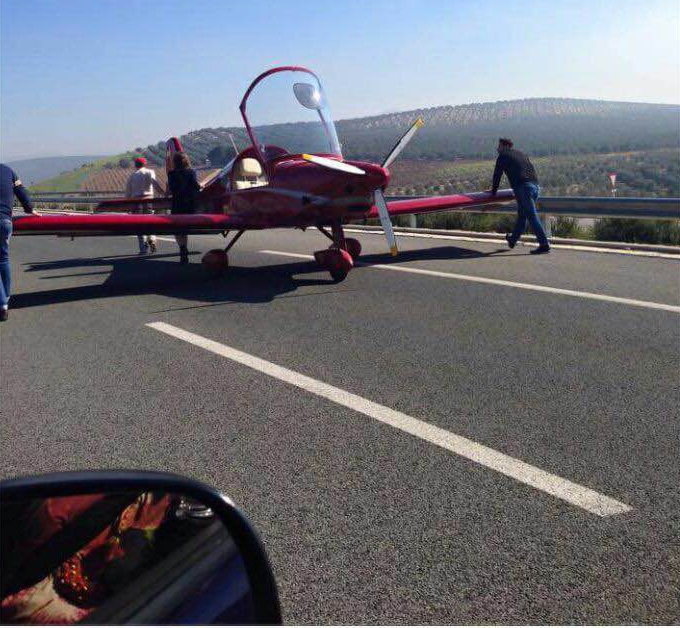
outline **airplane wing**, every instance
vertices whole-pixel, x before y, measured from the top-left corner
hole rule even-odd
[[[129,211],[139,210],[141,205],[156,210],[161,210],[170,209],[172,202],[171,197],[155,197],[143,200],[132,198],[124,198],[100,200],[95,208],[95,212],[106,212]]]
[[[457,210],[465,211],[480,206],[485,206],[502,205],[515,200],[512,189],[498,191],[494,197],[488,192],[482,192],[454,195],[427,197],[421,197],[410,199],[387,201],[387,207],[390,216],[413,214],[423,214],[433,212]],[[373,206],[367,218],[379,218],[378,206]]]
[[[242,219],[223,214],[199,214],[165,215],[143,214],[85,214],[71,215],[47,215],[35,216],[27,215],[13,218],[13,235],[53,235],[76,236],[106,236],[156,234],[188,234],[219,233],[234,229],[258,228],[258,225],[247,225]]]
[[[130,199],[126,198],[110,199],[98,199],[98,203],[95,209],[95,213],[105,212],[132,211],[139,210],[141,203],[146,207],[150,207],[155,210],[161,210],[170,209],[172,204],[172,199],[169,195],[162,197],[154,197],[150,199]],[[221,179],[225,169],[217,171],[199,183],[200,190],[198,202],[205,204],[213,199],[223,195],[226,191]]]

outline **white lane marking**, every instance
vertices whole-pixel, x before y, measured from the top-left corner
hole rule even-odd
[[[343,406],[433,444],[551,495],[602,517],[620,514],[630,511],[632,507],[600,493],[550,473],[473,441],[405,414],[260,358],[163,322],[151,322],[147,326],[194,345]]]
[[[631,249],[619,249],[569,244],[557,244],[553,242],[551,246],[556,249],[570,250],[593,253],[604,253],[661,259],[680,260],[680,254],[666,253],[651,251],[642,251]],[[435,234],[412,233],[396,231],[395,234],[400,237],[406,237],[422,239],[431,239],[452,240],[490,244],[508,245],[504,239],[479,238],[470,236]],[[369,230],[346,228],[344,232],[351,233],[384,236],[384,232],[380,230]],[[530,247],[535,247],[537,243],[520,241],[517,246]],[[215,234],[199,234],[190,236],[194,238],[215,237]],[[175,239],[161,238],[174,243]]]
[[[156,236],[156,240],[171,242],[176,244],[176,240],[174,238],[170,238],[158,236]],[[136,235],[128,236],[136,239],[137,237]]]
[[[389,270],[472,282],[511,287],[540,292],[544,292],[600,301],[610,302],[652,309],[663,310],[680,314],[680,306],[625,298],[580,291],[503,280],[477,276],[473,276],[402,266],[378,264],[368,264],[357,261],[354,265],[385,270]],[[312,255],[292,253],[270,250],[261,250],[260,253],[303,259],[314,259]]]
[[[572,250],[584,252],[619,254],[633,256],[680,260],[680,254],[651,251],[642,251],[633,249],[600,247],[572,244],[560,244],[551,242],[551,247],[557,249]],[[397,229],[394,234],[399,237],[407,237],[425,239],[437,239],[466,241],[493,244],[501,244],[507,247],[507,241],[502,238],[484,238],[469,236],[402,232]],[[370,230],[345,228],[345,232],[352,233],[378,235],[384,237],[384,230]],[[519,241],[517,246],[535,247],[538,243]],[[620,245],[625,247],[625,242]]]

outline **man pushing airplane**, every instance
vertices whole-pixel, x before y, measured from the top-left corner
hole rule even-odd
[[[513,190],[517,203],[518,218],[512,233],[506,235],[506,239],[510,248],[514,248],[517,242],[526,229],[527,219],[530,223],[539,243],[539,247],[530,251],[533,254],[542,254],[550,252],[550,244],[539,218],[536,205],[540,190],[535,169],[527,156],[520,151],[513,148],[513,142],[507,138],[500,138],[497,149],[498,155],[493,176],[491,194],[495,196],[499,186],[502,175],[506,175]]]

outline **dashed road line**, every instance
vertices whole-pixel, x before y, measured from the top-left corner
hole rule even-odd
[[[154,322],[146,324],[151,328],[223,357],[345,407],[423,440],[562,500],[596,515],[603,517],[622,514],[632,510],[631,506],[492,449],[469,439],[333,386],[231,347],[163,322]]]
[[[550,293],[579,298],[609,302],[651,309],[662,310],[680,314],[680,306],[676,305],[639,300],[546,286],[475,276],[403,266],[379,264],[368,264],[356,261],[355,265],[384,270],[389,270],[471,282],[517,288],[527,290]],[[302,259],[314,259],[312,255],[292,253],[272,250],[261,250],[260,253]]]

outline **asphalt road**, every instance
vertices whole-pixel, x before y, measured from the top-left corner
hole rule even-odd
[[[389,259],[381,236],[361,234],[367,265],[353,269],[345,283],[335,284],[309,260],[260,251],[307,254],[327,243],[317,232],[277,231],[247,234],[229,255],[232,266],[225,279],[208,278],[199,264],[201,252],[221,243],[221,237],[193,238],[191,266],[179,267],[174,242],[161,241],[158,255],[138,260],[133,238],[62,240],[49,237],[13,238],[12,259],[15,287],[10,320],[0,327],[2,389],[0,471],[4,476],[81,468],[138,467],[180,472],[214,484],[242,507],[260,533],[273,563],[288,623],[373,624],[677,623],[680,619],[680,311],[456,278],[449,273],[680,306],[679,263],[673,260],[562,250],[536,259],[523,246],[509,252],[496,244],[402,237],[400,258]],[[158,320],[362,398],[465,439],[626,505],[625,511],[606,517],[371,416],[148,326]],[[434,270],[439,276],[400,271],[396,268]]]

